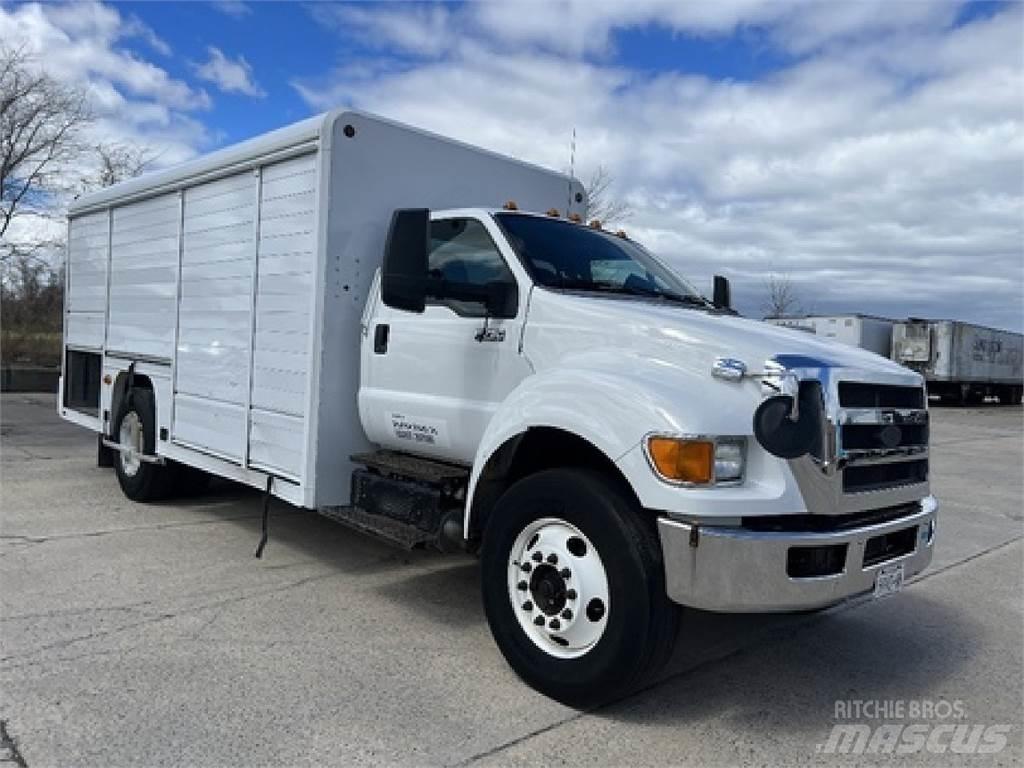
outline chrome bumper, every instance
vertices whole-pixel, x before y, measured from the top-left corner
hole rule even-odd
[[[820,608],[873,589],[876,572],[884,565],[903,562],[905,578],[922,571],[931,561],[934,542],[934,525],[938,504],[934,497],[928,496],[920,502],[920,511],[895,520],[827,533],[761,532],[739,528],[687,523],[660,517],[658,524],[663,553],[668,597],[679,604],[706,610],[725,612],[776,612]],[[791,547],[825,546],[847,544],[845,564],[841,572],[831,575],[795,578],[787,575],[787,558]],[[869,539],[915,526],[917,530],[913,551],[864,567],[864,549]]]

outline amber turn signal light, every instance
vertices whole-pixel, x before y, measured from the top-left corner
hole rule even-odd
[[[659,437],[655,436],[648,439],[648,454],[655,469],[663,478],[672,481],[699,484],[709,484],[713,481],[714,459],[714,441]]]

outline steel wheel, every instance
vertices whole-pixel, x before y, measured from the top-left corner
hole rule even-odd
[[[607,573],[597,549],[577,527],[561,519],[550,517],[536,520],[522,530],[512,547],[508,563],[508,592],[516,615],[526,635],[543,651],[558,658],[568,659],[582,656],[597,644],[607,627],[610,601]]]
[[[142,423],[136,411],[128,411],[122,419],[119,430],[119,444],[123,447],[129,447],[127,451],[123,450],[119,452],[122,472],[128,477],[134,477],[140,469],[142,462],[140,457],[144,452],[144,432]]]

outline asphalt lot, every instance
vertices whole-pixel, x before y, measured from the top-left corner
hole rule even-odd
[[[0,672],[0,765],[239,765],[382,764],[423,765],[524,764],[621,765],[922,764],[1021,765],[1024,673],[1022,418],[1021,408],[933,409],[932,477],[942,505],[934,564],[898,596],[879,601],[856,600],[818,614],[765,617],[686,613],[673,661],[660,684],[591,713],[574,711],[535,694],[516,679],[491,640],[480,604],[477,563],[470,557],[399,551],[312,514],[275,504],[265,559],[252,558],[259,530],[260,497],[225,483],[199,499],[139,506],[122,497],[112,470],[96,468],[94,436],[55,417],[52,395],[3,395],[0,417]],[[828,754],[827,745],[840,701],[940,702],[932,719],[866,719],[865,723],[942,722],[943,703],[960,702],[958,723],[1005,727],[1006,746],[986,756],[911,749],[908,754]]]

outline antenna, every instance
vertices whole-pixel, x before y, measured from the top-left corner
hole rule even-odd
[[[568,199],[566,211],[567,217],[573,202],[573,185],[572,183],[575,178],[574,167],[575,162],[576,140],[576,130],[574,126],[571,134],[570,155],[570,171],[568,185]]]

